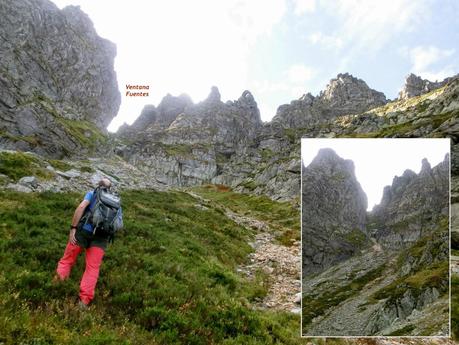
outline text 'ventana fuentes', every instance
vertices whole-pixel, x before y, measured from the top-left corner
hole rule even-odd
[[[150,93],[141,91],[139,92],[132,92],[129,90],[149,90],[149,85],[132,85],[126,84],[126,90],[127,90],[125,95],[131,97],[137,96],[144,97],[148,97]]]

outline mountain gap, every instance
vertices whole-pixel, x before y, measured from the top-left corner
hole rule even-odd
[[[366,211],[366,196],[356,178],[353,161],[341,159],[332,149],[319,149],[318,154],[307,167],[303,166],[302,210],[303,302],[303,334],[310,336],[421,335],[448,335],[448,325],[449,185],[449,155],[445,156],[444,161],[433,168],[424,160],[419,175],[408,169],[402,176],[394,178],[392,185],[385,187],[382,202],[370,212]]]

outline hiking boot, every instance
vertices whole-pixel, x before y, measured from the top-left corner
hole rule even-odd
[[[80,299],[78,303],[78,308],[81,310],[88,310],[89,308],[89,306],[82,301]]]

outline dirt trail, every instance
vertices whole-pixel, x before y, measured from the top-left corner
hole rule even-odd
[[[244,215],[238,214],[227,208],[222,207],[227,217],[243,227],[254,229],[256,233],[254,241],[249,243],[255,250],[249,256],[246,264],[242,265],[238,268],[238,272],[245,275],[250,279],[254,279],[257,271],[261,270],[267,275],[268,289],[267,295],[263,300],[258,302],[255,307],[264,309],[281,310],[300,314],[301,292],[300,267],[301,263],[300,258],[300,242],[296,241],[292,246],[287,246],[277,243],[274,233],[274,229],[264,221]],[[194,192],[188,191],[187,193],[206,204],[212,203],[212,201],[204,198]]]
[[[248,259],[249,263],[240,267],[239,272],[246,274],[249,278],[253,278],[258,270],[261,270],[268,275],[269,288],[266,297],[258,303],[257,307],[278,310],[289,311],[295,313],[300,313],[300,293],[301,289],[300,272],[300,242],[298,241],[289,247],[276,243],[275,237],[272,230],[269,225],[262,221],[246,216],[241,216],[227,209],[226,215],[235,222],[243,226],[252,228],[258,231],[255,237],[255,242],[248,243],[254,248],[254,252],[250,254]]]

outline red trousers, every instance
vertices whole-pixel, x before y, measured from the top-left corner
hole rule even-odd
[[[86,304],[89,304],[94,297],[94,293],[97,282],[100,267],[104,253],[104,249],[97,247],[90,247],[86,249],[86,267],[80,283],[80,292],[79,296],[81,301]],[[58,277],[63,280],[69,277],[71,269],[76,262],[79,254],[83,249],[82,247],[69,243],[67,245],[63,256],[58,263],[57,270]]]

